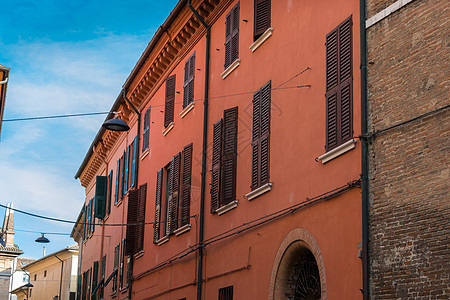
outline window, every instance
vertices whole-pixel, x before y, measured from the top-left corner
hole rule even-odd
[[[121,159],[119,158],[117,162],[116,177],[115,195],[115,200],[114,205],[117,205],[119,201],[120,196],[119,195],[120,180],[121,168]]]
[[[256,41],[271,25],[271,1],[269,0],[254,0],[254,41]]]
[[[193,102],[194,94],[194,88],[195,66],[195,51],[187,60],[185,63],[184,87],[183,105],[183,109],[187,107],[189,104]]]
[[[38,280],[37,279],[37,274],[34,274],[34,281]]]
[[[99,279],[103,280],[103,282],[104,284],[105,279],[106,267],[106,254],[102,257],[101,272],[101,278]],[[103,299],[104,297],[104,285],[103,283],[100,288],[100,292],[99,299]]]
[[[271,83],[270,81],[253,95],[253,115],[252,138],[252,170],[251,189],[253,190],[265,184],[269,183],[270,139],[270,121],[271,99]]]
[[[183,149],[182,153],[178,153],[172,158],[170,163],[164,168],[160,169],[157,173],[155,209],[154,242],[155,244],[163,237],[175,232],[175,230],[190,223],[190,194],[191,188],[192,158],[193,144],[189,144]]]
[[[150,121],[151,107],[149,107],[146,111],[144,115],[143,135],[142,142],[142,153],[149,149],[149,139]]]
[[[47,275],[47,270],[44,270],[44,279]]]
[[[99,219],[103,219],[105,217],[106,213],[106,208],[107,186],[107,177],[105,176],[97,176],[96,178],[95,195],[94,200],[95,198],[94,217],[95,217]]]
[[[128,170],[127,161],[126,156],[127,158],[127,153],[125,149],[121,160],[122,164],[121,175],[121,188],[120,199],[123,199],[124,194],[125,196],[125,192],[126,186],[125,188],[126,180],[126,175]]]
[[[131,190],[129,194],[128,207],[127,224],[130,224],[127,226],[126,239],[127,240],[126,247],[126,255],[132,255],[142,250],[143,250],[144,234],[145,224],[145,209],[147,189],[147,184],[145,184],[140,186],[138,190]],[[131,225],[136,224],[138,225]]]
[[[239,2],[230,10],[226,17],[226,21],[225,46],[225,61],[224,68],[227,69],[239,56]]]
[[[220,288],[219,291],[218,299],[221,300],[233,300],[233,286],[227,286],[229,287]]]
[[[212,166],[211,191],[211,212],[214,213],[218,208],[231,202],[236,199],[236,174],[237,152],[237,137],[238,115],[238,108],[236,107],[224,111],[224,117],[214,124],[213,133]]]
[[[353,134],[352,121],[352,18],[350,17],[334,29],[326,36],[326,132],[326,150],[327,152],[333,149],[351,139]]]
[[[119,263],[119,259],[120,243],[116,245],[114,249],[114,271],[116,271],[118,270]],[[115,274],[112,283],[112,291],[114,294],[117,290],[117,272],[115,272]]]
[[[93,265],[92,282],[92,289],[93,291],[96,289],[98,282],[98,269],[99,263],[98,261],[94,261]],[[96,300],[97,293],[95,293],[91,296],[91,300]]]
[[[123,288],[123,284],[125,265],[125,239],[122,239],[121,245],[122,244],[120,253],[119,272],[119,288],[120,290]]]
[[[29,281],[29,274],[25,273],[23,275],[22,281],[27,282]]]
[[[164,127],[168,127],[174,120],[174,113],[175,91],[175,83],[176,77],[177,76],[173,75],[167,78],[166,83],[166,91],[165,106],[164,123]]]
[[[111,206],[112,194],[112,190],[113,174],[113,170],[111,170],[109,175],[108,178],[108,188],[107,205],[107,214],[109,215],[111,211]]]
[[[134,139],[134,140],[129,147],[131,157],[129,169],[130,169],[130,173],[129,178],[130,176],[130,181],[128,189],[135,187],[136,183],[135,177],[136,169],[136,162],[138,154],[137,137],[138,139],[137,135]]]

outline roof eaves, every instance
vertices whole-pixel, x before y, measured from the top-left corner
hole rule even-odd
[[[122,94],[124,89],[126,90],[134,79],[140,69],[145,62],[147,58],[152,51],[164,32],[167,30],[178,15],[183,7],[186,5],[186,0],[179,0],[174,8],[161,26],[157,30],[145,49],[141,56],[123,85],[121,91],[117,97],[109,113],[105,119],[105,121],[111,118],[112,112],[116,111],[120,104],[123,99]],[[97,144],[103,135],[106,130],[102,127],[101,127],[94,139],[88,150],[87,154],[85,156],[83,161],[74,177],[78,179],[89,161],[89,160],[93,153],[93,149]]]

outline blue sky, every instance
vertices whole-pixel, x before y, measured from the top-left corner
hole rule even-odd
[[[17,118],[91,112],[109,111],[127,77],[156,30],[163,22],[177,2],[176,0],[156,1],[71,1],[43,0],[39,1],[3,0],[0,12],[0,64],[11,68],[7,94],[4,120]],[[84,190],[74,176],[105,117],[105,115],[59,119],[11,122],[3,122],[0,144],[0,205],[12,201],[15,208],[51,217],[75,220],[84,200]],[[15,242],[25,252],[23,257],[38,258],[42,256],[42,245],[34,242],[40,232],[57,233],[71,233],[72,225],[41,220],[15,212]],[[51,243],[45,245],[48,254],[75,243],[69,236],[48,234]],[[3,219],[5,210],[0,207],[0,215]]]

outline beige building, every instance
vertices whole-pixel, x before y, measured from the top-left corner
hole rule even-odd
[[[57,300],[61,299],[66,300],[74,300],[76,295],[77,281],[78,251],[78,245],[68,247],[37,260],[22,268],[29,274],[32,287],[28,288],[24,286],[13,291],[18,300],[23,299],[27,299],[27,292],[29,300]]]
[[[12,209],[12,203],[9,203],[6,211],[2,228],[0,234],[0,299],[9,299],[9,294],[11,279],[13,272],[13,263],[17,257],[23,253],[14,242],[14,214]]]

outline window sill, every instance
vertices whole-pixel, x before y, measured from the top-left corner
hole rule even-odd
[[[106,224],[106,222],[109,218],[109,214],[105,216],[102,220],[103,225],[105,222]]]
[[[255,50],[259,48],[260,44],[261,46],[271,35],[272,37],[273,28],[269,28],[249,47],[252,52],[257,51]]]
[[[140,159],[143,160],[149,153],[149,149],[148,148],[140,155]]]
[[[169,241],[169,236],[165,236],[160,239],[156,241],[156,243],[159,247],[160,246],[165,243]]]
[[[125,294],[123,293],[127,292],[128,287],[125,287],[121,289],[120,292],[121,294]]]
[[[240,59],[237,59],[226,68],[221,74],[222,79],[224,79],[236,69],[240,64]]]
[[[191,103],[187,105],[179,115],[180,115],[182,119],[183,118],[194,108],[194,102],[191,102]]]
[[[343,144],[331,150],[317,158],[323,163],[321,164],[323,164],[355,148],[355,145],[357,141],[353,139],[351,139]]]
[[[164,128],[162,132],[165,137],[171,130],[174,126],[174,122],[172,122],[165,128]]]
[[[260,187],[259,187],[245,195],[244,197],[248,199],[249,201],[254,199],[265,193],[270,191],[272,186],[272,183],[268,183],[266,184],[265,184]]]
[[[238,206],[238,202],[239,201],[235,200],[223,206],[215,210],[215,211],[219,216],[237,207]]]
[[[144,250],[142,250],[140,251],[134,255],[134,259],[136,260],[144,255]]]
[[[112,297],[116,297],[117,295],[117,291],[116,291],[112,293],[111,296]]]
[[[117,203],[114,204],[114,206],[119,207],[122,203],[123,202],[121,198]]]
[[[183,226],[174,231],[174,233],[177,237],[178,236],[188,231],[190,231],[191,227],[191,224],[187,224]]]

